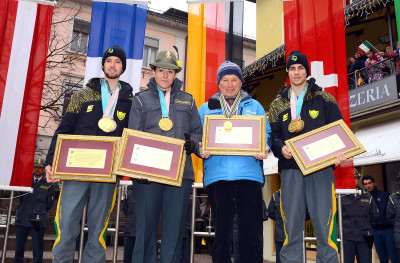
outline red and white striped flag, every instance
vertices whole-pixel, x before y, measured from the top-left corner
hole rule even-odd
[[[54,8],[52,2],[40,1],[45,4],[38,4],[38,1],[30,0],[3,0],[0,6],[0,123],[0,186],[31,186],[36,139],[46,63],[52,17]]]
[[[294,1],[284,1],[285,42],[287,56],[293,50],[298,50],[306,55],[310,64],[311,76],[315,78],[318,85],[335,97],[337,101],[344,120],[350,128],[349,98],[347,81],[346,48],[345,41],[344,18],[344,12],[343,1],[339,0],[294,0]],[[336,185],[336,189],[355,189],[353,166],[347,167],[338,167],[335,171]]]

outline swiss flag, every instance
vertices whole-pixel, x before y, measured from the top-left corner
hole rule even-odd
[[[2,0],[0,7],[0,172],[0,185],[11,186],[31,186],[36,139],[45,71],[53,9],[52,2],[48,1],[50,5],[39,4],[32,0],[19,1],[15,0]]]
[[[292,1],[284,1],[285,44],[286,45],[286,58],[292,50],[298,50],[307,55],[310,66],[311,76],[316,79],[316,83],[334,96],[338,103],[345,122],[350,127],[349,101],[347,79],[344,13],[343,0],[294,0]],[[347,167],[335,169],[336,189],[354,189],[355,185],[353,167]]]

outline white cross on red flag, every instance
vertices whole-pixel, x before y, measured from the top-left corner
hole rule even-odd
[[[33,0],[18,1],[14,0],[3,0],[0,6],[0,123],[0,185],[11,186],[23,186],[30,187],[32,183],[32,173],[41,101],[45,71],[53,9],[52,2],[48,3],[52,5],[39,4]]]
[[[295,0],[284,2],[285,44],[287,57],[292,50],[297,50],[306,55],[310,64],[311,76],[316,79],[316,83],[334,96],[338,102],[340,110],[346,123],[350,128],[349,99],[348,94],[347,75],[346,52],[345,37],[344,14],[343,0]],[[337,189],[355,189],[353,166],[340,168],[335,170],[336,186]]]

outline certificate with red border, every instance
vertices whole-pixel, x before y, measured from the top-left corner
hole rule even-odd
[[[83,181],[106,182],[116,182],[116,177],[113,173],[114,158],[120,137],[97,136],[69,135],[63,134],[58,134],[52,168],[53,170],[53,174],[52,178],[64,180]]]
[[[342,119],[337,121],[296,137],[285,141],[286,146],[290,149],[295,160],[304,175],[306,175],[325,168],[334,164],[335,163],[336,155],[341,152],[346,156],[344,157],[349,158],[367,151],[365,149],[358,140],[353,133],[344,122]]]
[[[266,145],[266,116],[250,115],[246,115],[234,116],[228,119],[224,116],[218,115],[205,115],[204,118],[203,131],[203,135],[202,139],[203,145],[201,149],[201,152],[209,151],[212,155],[233,155],[252,156],[256,154],[264,154]],[[230,122],[232,126],[229,130],[223,127],[226,122]]]
[[[186,153],[183,146],[185,141],[179,139],[128,129],[124,129],[120,144],[120,149],[114,169],[114,172],[119,175],[139,179],[146,179],[150,181],[165,184],[181,187],[186,158]]]

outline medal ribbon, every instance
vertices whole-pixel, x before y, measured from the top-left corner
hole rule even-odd
[[[219,98],[223,113],[228,119],[234,115],[237,115],[238,109],[240,107],[238,107],[241,100],[241,96],[240,91],[236,98],[234,102],[231,107],[225,98],[221,93]]]
[[[114,88],[114,91],[111,96],[111,91],[108,82],[109,81],[103,80],[101,86],[102,105],[103,111],[103,117],[113,119],[115,108],[118,98],[121,87],[120,83],[118,83],[118,88]]]
[[[162,90],[157,86],[157,88],[159,95],[160,102],[162,113],[162,118],[168,118],[169,108],[170,89],[167,91],[165,95],[164,94]],[[166,99],[167,96],[167,101]],[[167,104],[168,102],[168,106]]]
[[[291,112],[292,120],[295,119],[300,119],[300,115],[303,102],[305,93],[308,87],[308,83],[304,88],[302,92],[298,98],[297,97],[294,90],[291,88],[290,87],[291,99],[290,97]]]

